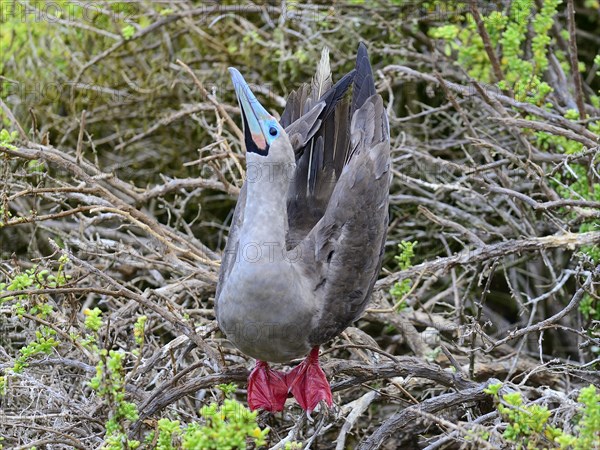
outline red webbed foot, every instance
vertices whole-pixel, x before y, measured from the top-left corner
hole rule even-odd
[[[319,356],[319,347],[314,347],[303,362],[286,375],[287,384],[292,393],[302,408],[309,413],[314,410],[321,400],[325,401],[330,408],[333,403],[331,390],[325,374],[319,365],[318,354]]]
[[[286,381],[286,375],[282,372],[272,370],[266,362],[262,361],[257,361],[256,366],[249,375],[247,393],[248,403],[251,410],[262,409],[271,412],[275,412],[282,411],[288,395],[288,387]]]

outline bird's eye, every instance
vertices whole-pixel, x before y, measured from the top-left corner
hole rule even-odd
[[[275,136],[279,133],[278,132],[277,128],[273,127],[271,127],[270,126],[269,133],[271,136]]]

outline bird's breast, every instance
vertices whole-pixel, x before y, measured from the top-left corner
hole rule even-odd
[[[274,362],[286,362],[304,355],[311,349],[307,339],[318,313],[318,308],[310,290],[304,289],[294,271],[285,265],[269,264],[255,264],[254,266],[233,269],[218,298],[218,323],[230,341],[245,354],[257,359]]]

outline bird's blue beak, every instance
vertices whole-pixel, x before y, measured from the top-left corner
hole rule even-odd
[[[236,68],[229,68],[232,80],[243,118],[246,149],[249,152],[254,152],[263,155],[268,154],[270,138],[266,132],[269,128],[269,124],[275,120],[258,101],[241,74]]]

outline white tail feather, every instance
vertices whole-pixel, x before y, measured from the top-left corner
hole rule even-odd
[[[332,80],[329,59],[329,49],[325,46],[322,51],[320,62],[317,66],[316,71],[311,83],[311,92],[310,96],[313,106],[332,85]]]

